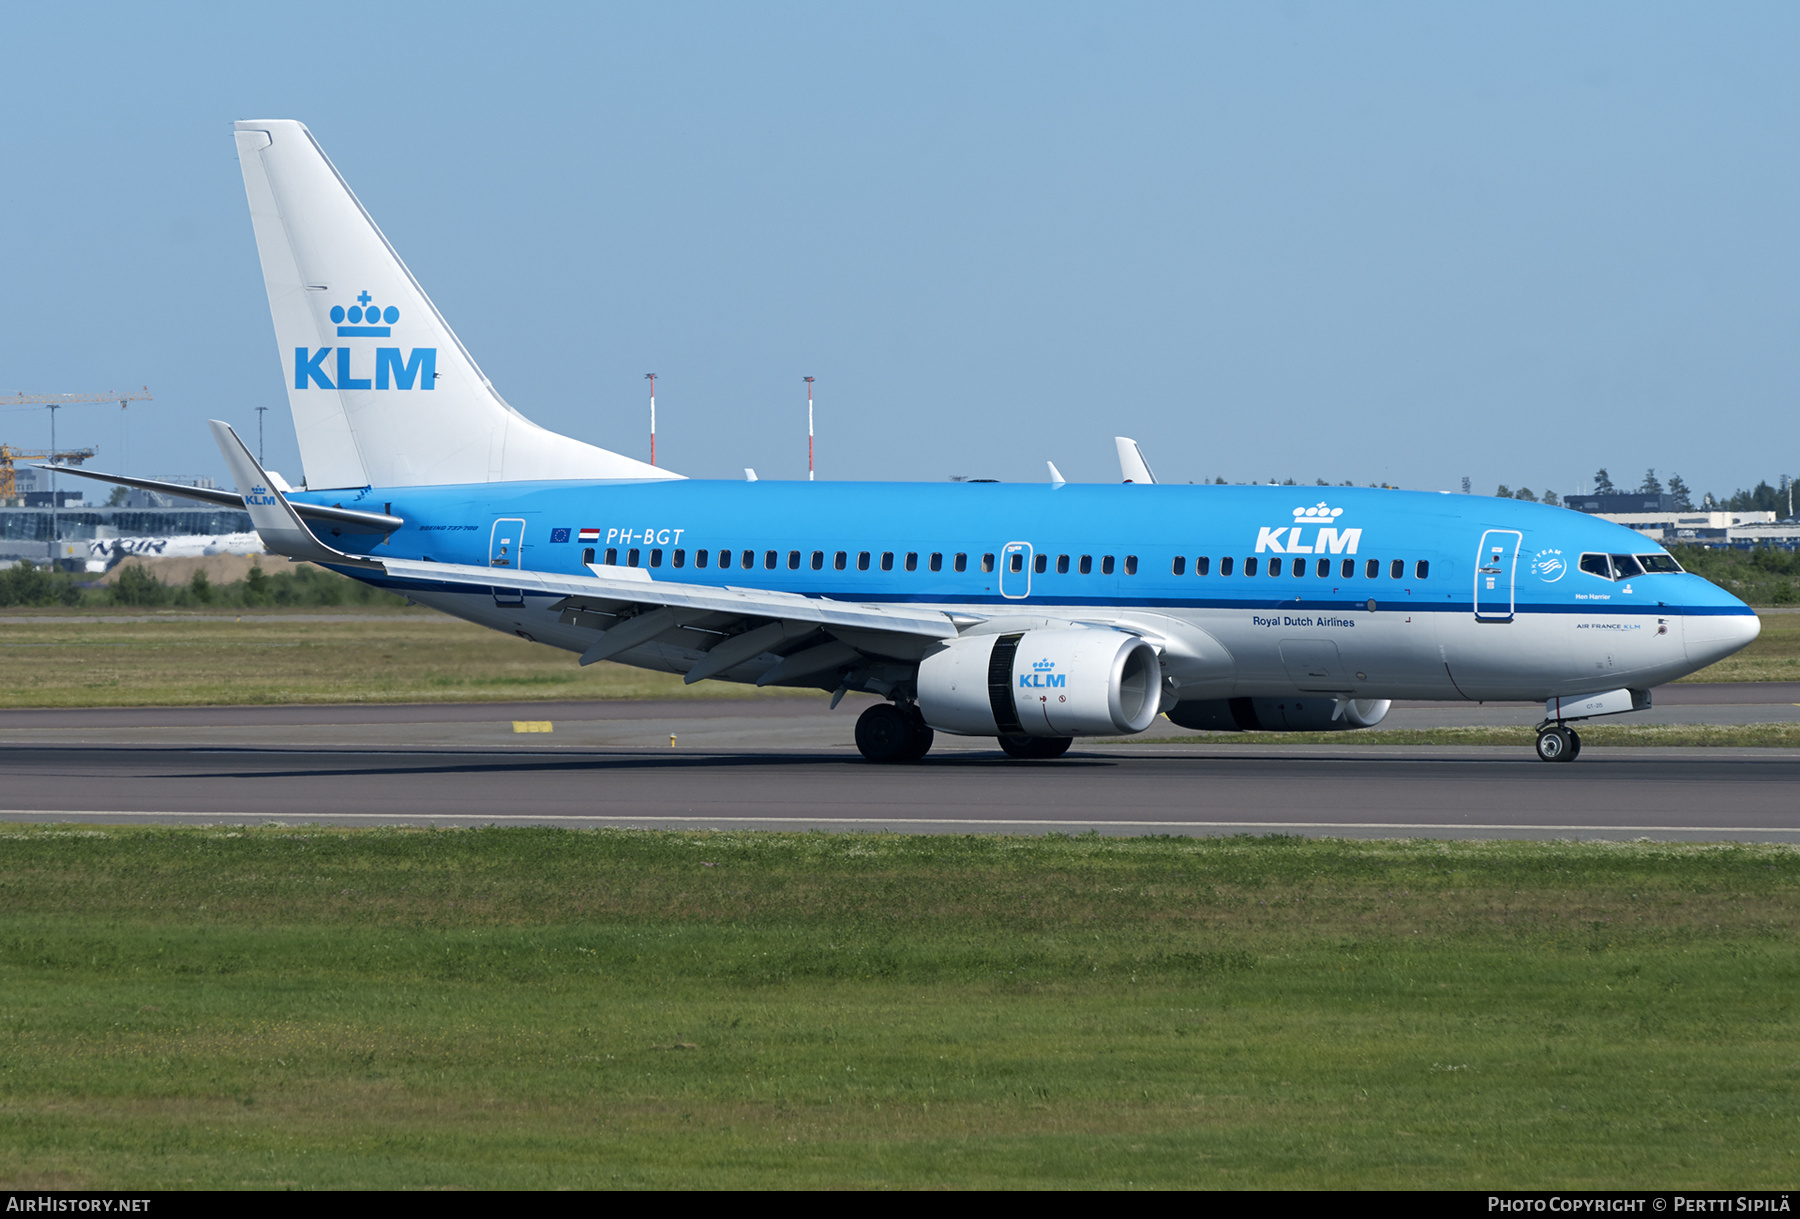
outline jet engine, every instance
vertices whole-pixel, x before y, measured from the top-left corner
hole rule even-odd
[[[961,735],[1061,738],[1138,733],[1149,727],[1160,709],[1162,680],[1157,650],[1139,636],[1105,628],[1040,628],[1021,632],[961,637],[920,662],[917,691],[919,709],[931,728]]]
[[[1390,699],[1347,700],[1339,713],[1339,701],[1328,695],[1307,695],[1295,697],[1181,701],[1166,712],[1170,720],[1180,726],[1197,730],[1220,731],[1325,732],[1372,727],[1382,721],[1391,707]]]

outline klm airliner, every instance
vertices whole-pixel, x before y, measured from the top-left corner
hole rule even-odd
[[[270,551],[325,566],[457,617],[579,655],[704,679],[880,696],[855,725],[858,748],[873,763],[918,761],[939,732],[995,739],[1012,758],[1054,759],[1078,737],[1144,733],[1160,713],[1186,728],[1334,732],[1379,724],[1394,699],[1544,701],[1536,752],[1546,761],[1573,761],[1581,746],[1572,722],[1647,708],[1650,690],[1740,650],[1760,631],[1753,611],[1632,530],[1563,509],[1503,499],[1370,489],[1155,485],[1133,444],[1121,443],[1127,481],[1118,485],[696,481],[548,431],[519,414],[493,387],[303,124],[282,120],[237,122],[235,136],[304,472],[300,489],[263,469],[226,422],[211,423],[239,495],[109,475],[108,481],[245,506]]]

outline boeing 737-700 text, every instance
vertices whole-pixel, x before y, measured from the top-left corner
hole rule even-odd
[[[1505,499],[1381,490],[1155,485],[1134,445],[1121,443],[1122,485],[695,481],[540,428],[503,401],[302,123],[239,121],[235,136],[305,476],[300,491],[262,468],[228,425],[211,424],[240,495],[101,474],[106,480],[243,505],[270,551],[324,565],[449,614],[579,655],[582,665],[608,658],[685,677],[882,695],[857,721],[856,744],[871,762],[918,760],[939,732],[994,738],[1014,758],[1055,758],[1077,737],[1143,733],[1160,713],[1192,729],[1307,731],[1365,728],[1382,720],[1392,699],[1545,701],[1538,756],[1564,762],[1580,752],[1572,721],[1647,707],[1649,690],[1742,649],[1760,630],[1755,613],[1632,530],[1571,511]]]

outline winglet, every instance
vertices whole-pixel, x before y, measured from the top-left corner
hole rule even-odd
[[[1066,480],[1053,461],[1046,460],[1046,463],[1052,487],[1060,487],[1066,484]]]
[[[1156,480],[1147,463],[1137,442],[1133,439],[1121,436],[1115,438],[1123,482],[1128,483],[1154,484]]]
[[[322,543],[305,525],[293,507],[264,471],[228,423],[210,419],[209,425],[259,536],[272,552],[297,560],[380,568],[377,561],[346,554]]]

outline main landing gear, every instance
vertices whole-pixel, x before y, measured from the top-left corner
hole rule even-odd
[[[1541,760],[1549,762],[1569,762],[1578,757],[1581,750],[1580,736],[1572,729],[1561,723],[1540,726],[1536,742],[1537,755]]]
[[[860,752],[867,760],[877,763],[897,763],[918,761],[930,750],[935,734],[925,722],[915,706],[900,707],[890,703],[880,703],[866,709],[858,719],[855,729],[855,741]]]

